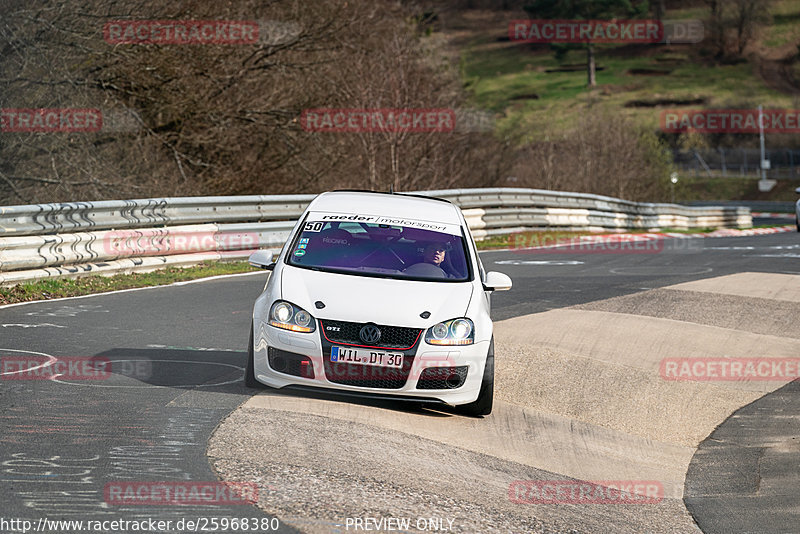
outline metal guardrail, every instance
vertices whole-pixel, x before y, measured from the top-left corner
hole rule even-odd
[[[110,201],[41,204],[0,207],[0,237],[15,235],[35,235],[128,228],[138,228],[211,223],[291,220],[298,217],[315,195],[253,195],[249,196],[208,197],[188,197]]]
[[[194,197],[46,204],[0,207],[0,285],[42,278],[150,270],[171,265],[191,265],[209,259],[242,258],[259,248],[279,249],[288,237],[297,219],[315,195],[253,195],[230,197]],[[495,188],[426,191],[418,194],[448,199],[462,208],[475,239],[533,229],[598,230],[717,227],[751,227],[750,209],[742,207],[692,207],[670,204],[637,203],[604,196],[530,189]]]
[[[785,213],[794,215],[795,211],[796,202],[792,201],[716,201],[712,202],[708,201],[695,201],[687,203],[690,206],[722,206],[726,207],[733,206],[741,206],[749,208],[751,211],[762,212],[768,212]]]

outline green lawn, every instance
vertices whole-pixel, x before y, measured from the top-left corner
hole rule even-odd
[[[609,48],[597,50],[597,90],[587,91],[585,69],[574,72],[545,72],[565,65],[585,63],[585,51],[570,51],[560,65],[550,52],[528,50],[524,44],[500,49],[465,51],[462,65],[464,76],[476,106],[506,115],[498,124],[500,128],[516,123],[523,127],[533,127],[545,123],[559,127],[567,127],[574,124],[588,104],[589,96],[624,115],[653,128],[658,128],[660,113],[663,109],[717,107],[748,107],[763,104],[768,107],[784,108],[793,107],[792,98],[769,89],[753,73],[753,67],[746,63],[718,66],[707,65],[685,52],[662,48],[649,57],[621,57]],[[636,101],[655,104],[664,99],[683,101],[701,99],[703,103],[684,105],[666,104],[649,107],[625,107]],[[630,72],[637,69],[660,72],[666,75],[637,75]]]
[[[779,0],[774,3],[771,10],[773,21],[769,28],[766,29],[763,41],[766,46],[771,47],[779,47],[791,42],[796,42],[800,35],[800,0]]]
[[[754,73],[754,66],[745,62],[733,65],[714,65],[697,45],[615,47],[611,45],[598,45],[596,55],[598,88],[590,92],[586,86],[587,72],[582,68],[574,72],[546,72],[551,69],[586,63],[586,51],[580,50],[570,51],[559,63],[548,48],[532,49],[530,45],[509,43],[504,46],[493,45],[487,34],[480,34],[461,53],[461,71],[466,86],[471,94],[474,105],[504,115],[497,124],[501,130],[516,125],[531,134],[526,140],[536,140],[545,124],[557,130],[574,125],[589,103],[603,103],[621,114],[653,128],[658,128],[660,111],[673,108],[748,107],[762,104],[768,107],[794,108],[793,98],[768,88]],[[782,0],[774,5],[774,24],[765,29],[769,46],[797,39],[800,32],[800,0]],[[686,101],[702,98],[702,102],[682,106],[668,103],[651,107],[625,107],[636,101],[654,104],[663,99]],[[666,19],[701,18],[707,16],[704,9],[668,12]],[[664,75],[634,74],[637,69]]]

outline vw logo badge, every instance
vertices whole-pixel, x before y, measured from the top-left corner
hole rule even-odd
[[[369,344],[373,344],[379,341],[381,335],[381,331],[377,326],[368,324],[362,327],[360,331],[359,335],[362,341]]]

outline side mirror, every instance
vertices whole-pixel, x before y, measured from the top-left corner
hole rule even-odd
[[[271,252],[266,250],[259,250],[250,255],[248,262],[252,266],[270,271],[274,270],[276,264],[273,260],[275,255]]]
[[[794,191],[798,194],[800,194],[800,187],[799,187]]]
[[[512,280],[505,274],[498,272],[491,271],[486,274],[486,282],[483,284],[486,291],[502,291],[511,289],[512,285]]]

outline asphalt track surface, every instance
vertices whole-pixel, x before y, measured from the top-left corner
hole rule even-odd
[[[281,531],[346,532],[341,517],[370,514],[380,506],[338,510],[339,522],[325,517],[333,505],[344,505],[324,487],[332,481],[312,470],[286,471],[284,479],[294,477],[295,502],[306,506],[299,511],[270,505],[276,493],[289,488],[280,473],[259,471],[254,463],[280,458],[301,444],[303,454],[313,459],[320,427],[351,435],[353,449],[362,449],[365,442],[391,438],[413,460],[403,464],[406,474],[436,481],[425,468],[449,470],[441,485],[407,498],[429,502],[428,515],[444,509],[460,520],[452,527],[455,532],[498,531],[535,532],[699,532],[683,505],[684,501],[703,532],[800,532],[796,495],[798,484],[798,389],[793,383],[773,392],[758,392],[754,401],[717,428],[710,426],[691,462],[683,499],[666,498],[656,511],[638,506],[572,505],[531,508],[519,514],[505,503],[496,510],[476,499],[458,509],[459,464],[422,462],[427,447],[444,458],[455,449],[439,450],[428,441],[410,441],[408,434],[344,420],[372,413],[431,426],[432,414],[398,403],[351,402],[322,395],[261,393],[256,397],[268,410],[234,411],[255,393],[241,386],[252,303],[265,282],[265,273],[73,299],[0,308],[0,358],[35,356],[42,358],[89,357],[110,359],[112,372],[106,380],[0,380],[0,519],[99,520],[125,519],[194,520],[201,518],[269,518],[267,511],[275,508]],[[800,238],[794,231],[766,236],[681,240],[655,253],[640,254],[500,251],[481,254],[486,267],[506,272],[514,280],[514,290],[492,297],[496,322],[607,304],[684,283],[745,273],[800,275]],[[105,501],[103,489],[107,483],[130,481],[216,481],[221,478],[259,484],[259,505],[115,505]],[[283,450],[260,446],[217,425],[248,424],[248,417],[270,417],[270,405],[280,417],[271,428],[233,430],[266,432],[260,436]],[[486,419],[468,419],[443,411],[437,426],[457,425],[453,432],[493,425],[493,431],[504,431],[496,415],[513,409],[500,398],[500,410]],[[775,307],[764,299],[763,329],[799,323],[798,304],[791,302]],[[404,495],[408,488],[375,488],[375,500],[413,517],[400,500],[391,503],[391,494]],[[560,472],[517,464],[513,479],[549,479]],[[485,452],[458,450],[477,457],[465,460],[497,471],[509,468]],[[758,471],[766,450],[774,483],[765,495]],[[353,459],[318,458],[321,468],[345,469]],[[324,415],[335,408],[353,411],[335,422]],[[725,320],[725,302],[708,312]],[[238,454],[255,456],[246,461],[228,453],[239,446]],[[781,419],[761,417],[781,407]],[[49,532],[73,532],[77,529],[50,527]],[[353,491],[344,482],[330,491]],[[741,415],[748,424],[729,424]],[[369,460],[380,468],[380,456]],[[558,456],[558,450],[541,453]],[[481,473],[461,474],[481,478]]]

